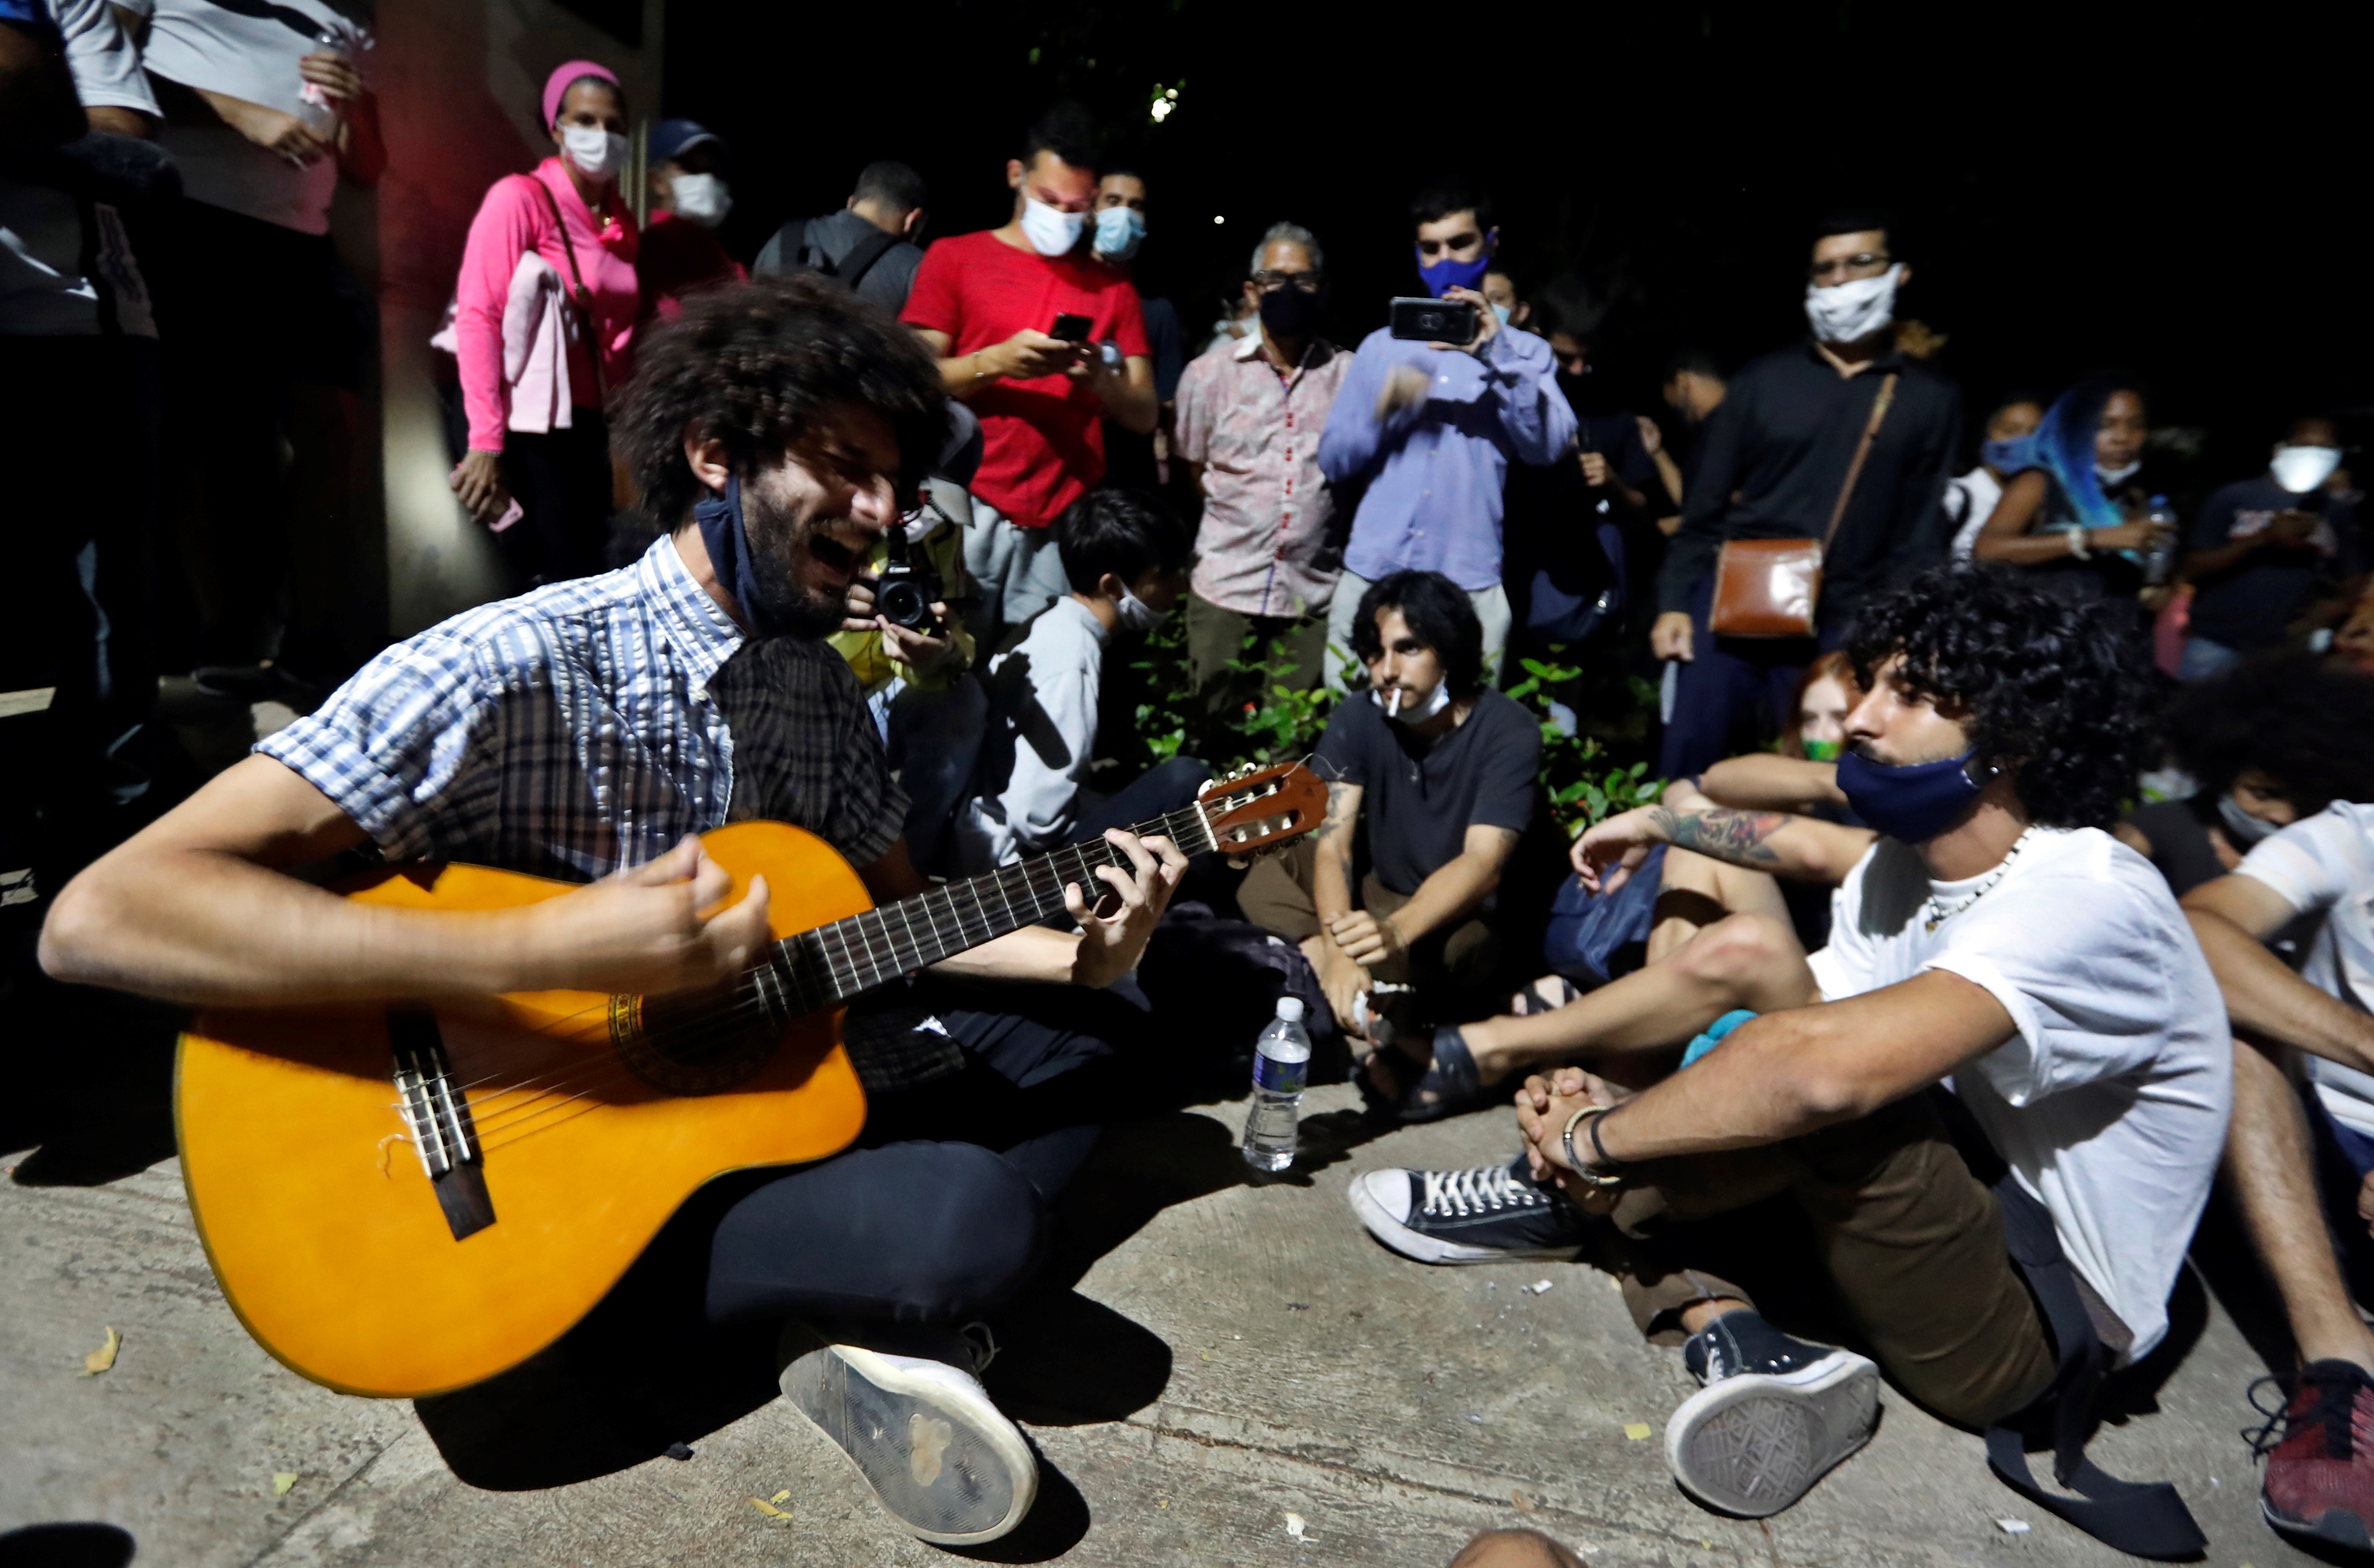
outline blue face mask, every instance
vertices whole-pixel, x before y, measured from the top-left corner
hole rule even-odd
[[[1096,216],[1093,249],[1099,256],[1111,260],[1126,260],[1134,256],[1142,243],[1146,231],[1146,221],[1143,213],[1125,206],[1102,209]]]
[[[1480,254],[1472,262],[1461,262],[1446,258],[1428,265],[1419,257],[1418,274],[1434,298],[1442,298],[1451,288],[1476,289],[1492,264],[1488,254]]]
[[[718,580],[726,585],[754,636],[761,638],[790,634],[802,628],[787,593],[761,584],[744,525],[739,476],[730,477],[724,494],[709,496],[697,502],[693,513]]]
[[[2033,435],[1984,441],[1981,449],[1981,463],[2004,474],[2008,475],[2036,466]]]
[[[1852,810],[1875,831],[1910,844],[1924,843],[1949,830],[1968,813],[1986,786],[1970,776],[1974,771],[1992,778],[1996,769],[1974,762],[1975,751],[1934,762],[1892,766],[1871,761],[1851,749],[1838,760],[1837,783]]]

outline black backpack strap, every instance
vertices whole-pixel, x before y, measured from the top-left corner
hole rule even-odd
[[[891,249],[900,242],[898,237],[876,230],[852,247],[829,272],[853,291],[871,268]]]
[[[1973,1173],[1990,1184],[2002,1214],[2007,1250],[2036,1302],[2055,1349],[2057,1372],[2038,1399],[1987,1429],[1985,1442],[1990,1468],[2013,1491],[2097,1539],[2131,1555],[2160,1561],[2196,1560],[2205,1548],[2205,1537],[2172,1483],[2124,1481],[2103,1471],[2084,1456],[2096,1400],[2107,1373],[2107,1355],[2058,1239],[2050,1210],[2019,1185],[1960,1101],[1942,1089],[1933,1097]],[[2074,1498],[2046,1491],[2032,1475],[2024,1437],[2040,1425],[2050,1430],[2057,1481],[2080,1494]]]

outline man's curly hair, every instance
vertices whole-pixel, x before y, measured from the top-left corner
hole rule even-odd
[[[2171,751],[2204,791],[2227,792],[2245,770],[2262,771],[2301,818],[2321,811],[2334,801],[2374,802],[2374,678],[2329,666],[2313,655],[2289,654],[2250,661],[2215,679],[2185,689],[2169,710],[2168,732]]]
[[[1865,603],[1854,620],[1845,643],[1861,682],[1869,690],[1875,671],[1896,654],[1905,655],[1898,679],[1908,690],[1968,709],[1966,726],[1978,759],[2015,772],[2014,785],[2029,821],[2051,827],[2109,827],[2133,789],[2140,751],[2151,717],[2152,689],[2141,641],[2106,605],[2065,599],[2006,569],[1965,561],[1936,568]]]
[[[780,454],[801,431],[840,407],[870,409],[888,423],[899,444],[902,496],[918,486],[946,438],[945,394],[934,359],[913,333],[880,309],[819,275],[800,274],[721,287],[689,296],[680,316],[638,341],[636,373],[619,399],[613,429],[644,494],[644,509],[665,529],[680,525],[703,492],[683,455],[687,433],[723,442],[735,472],[744,476]]]

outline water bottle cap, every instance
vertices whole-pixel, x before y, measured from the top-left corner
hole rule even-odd
[[[1300,998],[1289,996],[1279,998],[1276,1007],[1276,1017],[1287,1021],[1300,1023],[1305,1015],[1305,1005]]]

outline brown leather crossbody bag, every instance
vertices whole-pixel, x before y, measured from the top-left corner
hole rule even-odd
[[[1883,380],[1822,538],[1738,539],[1723,542],[1719,554],[1710,619],[1711,632],[1722,636],[1773,638],[1813,637],[1825,553],[1838,531],[1879,429],[1892,403],[1899,375],[1891,372]]]

